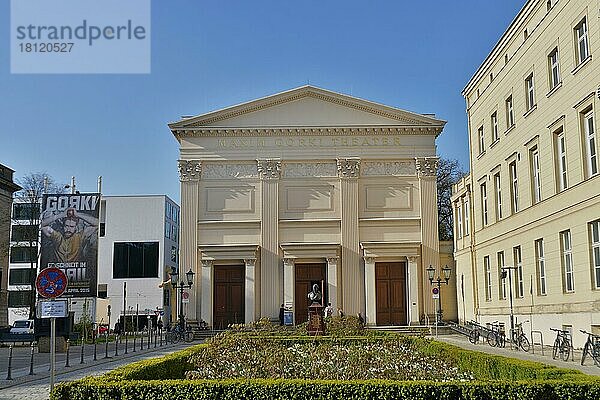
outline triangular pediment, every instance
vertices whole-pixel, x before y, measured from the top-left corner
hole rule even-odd
[[[445,121],[439,120],[428,115],[418,114],[311,86],[304,86],[292,90],[212,112],[185,119],[169,124],[172,131],[195,129],[225,128],[229,129],[244,128],[294,127],[352,127],[361,126],[412,127],[443,128]]]

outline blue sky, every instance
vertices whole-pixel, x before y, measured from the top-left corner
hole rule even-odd
[[[3,0],[0,4],[0,96],[0,162],[14,169],[18,177],[31,172],[45,171],[59,181],[66,182],[75,174],[79,191],[95,191],[98,174],[103,176],[105,195],[166,194],[179,202],[179,185],[176,165],[178,147],[166,124],[184,115],[198,114],[308,84],[420,113],[433,113],[449,122],[437,142],[439,155],[457,159],[468,170],[467,120],[461,90],[524,4],[524,0],[479,0],[402,2],[398,1],[196,1],[190,0],[152,1],[152,73],[142,75],[110,74],[102,75],[24,75],[10,74],[9,33],[9,1]]]

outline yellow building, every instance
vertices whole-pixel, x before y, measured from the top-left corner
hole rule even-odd
[[[453,188],[455,224],[455,258],[457,263],[459,316],[462,320],[476,319],[483,323],[499,320],[508,326],[512,294],[514,315],[524,324],[525,331],[540,330],[550,344],[554,335],[550,328],[572,329],[575,346],[581,346],[586,338],[578,330],[583,329],[600,334],[600,187],[597,128],[597,113],[600,78],[600,31],[598,2],[590,0],[528,0],[524,6],[463,90],[467,105],[470,145],[470,174]],[[502,279],[503,266],[508,276]]]
[[[435,313],[426,270],[430,264],[439,268],[440,257],[437,225],[435,140],[446,123],[433,116],[413,113],[310,86],[299,88],[176,122],[168,125],[180,144],[181,216],[180,264],[183,272],[189,268],[196,272],[188,316],[191,320],[203,318],[211,326],[222,328],[231,323],[249,322],[264,317],[277,320],[281,304],[293,312],[295,322],[304,322],[307,317],[307,294],[315,283],[322,289],[326,302],[350,315],[362,314],[368,324],[387,325],[417,324],[426,315]],[[446,319],[455,317],[456,309],[445,312]]]

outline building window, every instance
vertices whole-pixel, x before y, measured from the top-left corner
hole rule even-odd
[[[499,295],[500,295],[499,299],[506,299],[507,295],[507,293],[506,274],[503,273],[504,261],[504,252],[502,251],[497,253],[498,273],[501,289]]]
[[[26,263],[37,262],[38,250],[37,246],[15,246],[10,248],[10,263]]]
[[[555,134],[555,143],[557,166],[557,187],[559,192],[564,190],[568,187],[567,178],[567,172],[566,149],[566,142],[564,132],[561,127]]]
[[[469,199],[467,195],[464,200],[464,222],[465,224],[464,235],[467,236],[469,235],[470,227],[470,217],[469,219],[470,214]]]
[[[597,220],[590,223],[590,230],[592,254],[592,267],[595,280],[595,288],[598,289],[600,288],[600,220]]]
[[[177,247],[173,246],[171,246],[171,261],[175,263],[177,263]]]
[[[513,249],[514,262],[516,269],[515,285],[516,297],[524,297],[524,292],[523,271],[522,260],[521,247],[516,245]]]
[[[559,61],[558,53],[558,49],[556,46],[548,56],[549,78],[550,86],[551,90],[558,86],[561,80],[560,76]]]
[[[26,290],[24,291],[8,291],[8,307],[29,307],[29,300],[31,295],[31,291]]]
[[[488,224],[488,216],[487,201],[487,197],[486,184],[484,183],[480,185],[481,198],[482,220],[482,225],[485,226]]]
[[[9,269],[9,285],[31,285],[35,281],[36,271],[34,268],[21,268],[17,269]]]
[[[588,58],[589,54],[588,31],[587,27],[586,18],[584,17],[578,25],[574,29],[575,33],[576,47],[576,64],[579,65]]]
[[[485,282],[485,289],[486,301],[491,301],[492,297],[492,278],[490,261],[489,256],[485,256],[484,259]]]
[[[12,228],[11,241],[16,242],[37,242],[38,238],[38,225],[13,225]]]
[[[494,175],[495,192],[496,196],[496,212],[497,220],[501,219],[503,217],[502,212],[502,200],[501,187],[500,172],[499,172]]]
[[[37,203],[17,203],[13,205],[13,214],[12,219],[17,220],[35,221],[39,220],[40,214],[40,205]]]
[[[512,95],[506,99],[505,103],[506,113],[507,129],[511,128],[515,123],[514,119],[513,102]]]
[[[491,116],[491,123],[492,137],[492,141],[495,142],[499,140],[498,123],[497,116],[497,112],[494,112]]]
[[[114,243],[113,266],[113,278],[117,279],[124,278],[155,278],[159,277],[158,272],[158,264],[159,242],[124,242],[122,243]]]
[[[462,215],[462,208],[459,201],[457,203],[455,208],[457,217],[457,236],[459,239],[462,238],[463,234]]]
[[[519,205],[518,198],[518,181],[516,165],[516,160],[509,164],[509,169],[511,184],[510,192],[511,198],[511,210],[513,214],[518,212],[519,208],[518,203]]]
[[[484,129],[482,125],[478,130],[479,148],[479,154],[481,154],[485,152],[485,146]]]
[[[543,239],[539,239],[535,241],[536,259],[537,272],[538,288],[538,295],[546,295],[546,274],[545,267],[544,244]]]
[[[537,146],[530,150],[531,177],[532,187],[532,204],[538,204],[541,200],[541,182],[540,167],[539,152]]]
[[[107,284],[98,284],[98,297],[101,298],[107,298]]]
[[[564,280],[563,285],[565,292],[574,292],[574,274],[573,267],[572,250],[571,235],[569,230],[560,233],[561,239],[562,249],[562,256],[564,276]]]
[[[535,105],[535,97],[534,80],[534,76],[532,72],[525,80],[526,96],[526,108],[528,111],[532,109]]]
[[[593,176],[598,173],[597,154],[595,140],[595,134],[594,115],[593,110],[583,114],[583,121],[585,141],[587,168],[588,176]]]

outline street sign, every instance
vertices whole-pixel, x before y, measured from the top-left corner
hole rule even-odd
[[[45,298],[55,298],[61,296],[67,288],[68,282],[66,275],[62,270],[53,267],[49,267],[41,270],[36,279],[36,288],[39,295]]]
[[[433,287],[435,288],[432,288],[432,298],[435,299],[439,299],[439,289],[437,287]]]
[[[186,291],[185,290],[182,294],[182,303],[189,303],[189,293]]]
[[[54,301],[40,301],[40,310],[41,318],[63,318],[68,316],[68,306],[66,300],[58,300]]]

